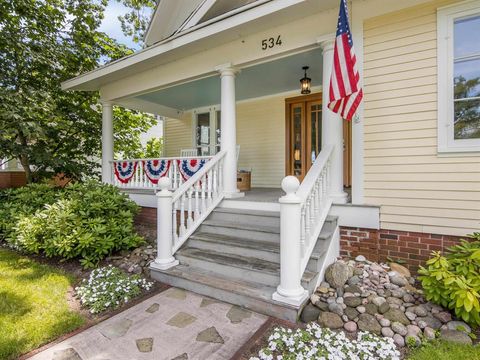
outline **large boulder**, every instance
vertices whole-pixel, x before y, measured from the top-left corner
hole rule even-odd
[[[341,261],[338,261],[328,266],[325,272],[325,278],[332,288],[340,288],[344,286],[347,281],[349,277],[350,271],[348,265]]]
[[[410,271],[405,267],[399,264],[391,262],[389,265],[392,271],[394,271],[402,276],[409,278],[411,275]]]
[[[340,316],[334,313],[330,312],[321,312],[318,318],[318,322],[321,326],[330,328],[331,329],[338,329],[343,327],[343,322]]]
[[[447,329],[443,329],[440,333],[440,339],[446,341],[458,343],[471,345],[472,344],[472,340],[468,335],[468,334],[462,331],[453,330]]]
[[[361,331],[366,331],[374,333],[378,335],[382,334],[381,333],[382,328],[377,319],[373,316],[369,314],[365,313],[359,315],[359,318],[357,323],[358,327]]]

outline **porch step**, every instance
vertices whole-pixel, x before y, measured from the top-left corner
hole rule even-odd
[[[272,294],[276,291],[275,287],[238,279],[233,279],[214,272],[182,264],[170,269],[163,271],[152,271],[152,277],[158,281],[191,291],[252,310],[260,313],[294,322],[297,320],[299,310],[295,307],[281,303],[272,300]]]
[[[256,311],[288,320],[295,321],[302,307],[297,308],[273,301],[272,296],[280,280],[280,213],[276,211],[266,211],[221,207],[217,207],[175,255],[181,264],[165,271],[151,269],[152,277],[160,281]],[[302,286],[312,294],[319,281],[320,272],[324,266],[333,235],[338,228],[337,217],[327,217],[315,247],[302,278]]]

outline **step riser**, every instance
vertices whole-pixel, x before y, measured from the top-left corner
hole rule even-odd
[[[279,283],[279,275],[265,272],[239,268],[196,258],[183,256],[180,251],[176,256],[182,265],[187,265],[218,274],[231,278],[241,280],[250,279],[248,280],[269,286],[276,287]]]
[[[239,229],[234,228],[217,226],[202,224],[199,228],[198,232],[202,232],[216,234],[249,239],[251,240],[268,241],[278,243],[280,242],[280,235],[277,233],[262,232],[253,230]]]
[[[179,277],[152,270],[151,273],[152,278],[161,282],[206,296],[210,297],[229,303],[243,307],[259,313],[294,322],[296,322],[300,311],[289,308],[287,308],[258,299],[243,295],[236,294],[230,291],[226,291],[221,289],[215,288],[186,279]]]
[[[226,242],[221,243],[205,241],[200,239],[190,238],[188,241],[188,246],[193,247],[204,250],[211,250],[227,254],[235,255],[239,255],[249,257],[253,257],[267,261],[279,263],[280,259],[280,256],[278,252],[266,251],[262,251],[257,249],[245,248],[239,247],[234,245],[230,245]]]
[[[280,278],[279,273],[275,274],[266,272],[258,271],[251,269],[244,269],[230,266],[201,259],[185,256],[180,252],[175,256],[180,262],[182,264],[198,268],[235,279],[242,280],[248,279],[251,281],[273,287],[277,287],[280,282]],[[313,291],[312,287],[316,281],[316,277],[309,282],[302,279],[301,284],[303,287],[311,292]]]
[[[221,221],[225,221],[234,223],[239,224],[245,224],[264,225],[269,226],[276,227],[280,228],[280,218],[271,216],[262,216],[245,214],[231,213],[217,211],[213,211],[209,216],[209,220]]]

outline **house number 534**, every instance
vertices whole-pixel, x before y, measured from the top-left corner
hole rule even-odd
[[[261,46],[262,50],[267,50],[268,48],[272,48],[276,46],[281,46],[282,44],[281,36],[279,35],[275,38],[276,37],[271,37],[267,39],[263,39],[261,43]]]

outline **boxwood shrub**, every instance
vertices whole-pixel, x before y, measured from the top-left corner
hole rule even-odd
[[[432,257],[426,263],[426,267],[421,267],[418,272],[421,276],[419,278],[421,282],[427,299],[442,306],[453,310],[457,316],[472,325],[476,326],[480,325],[480,233],[476,233],[469,235],[470,241],[464,240],[458,245],[448,248],[445,254],[438,252],[433,252]]]
[[[142,243],[143,239],[134,232],[134,216],[140,208],[124,194],[115,187],[94,181],[88,182],[71,184],[62,189],[43,184],[34,184],[21,188],[4,191],[0,195],[0,237],[11,246],[28,253],[43,254],[49,257],[61,257],[65,259],[79,258],[81,263],[85,267],[94,267],[103,258],[116,251],[136,247]]]

